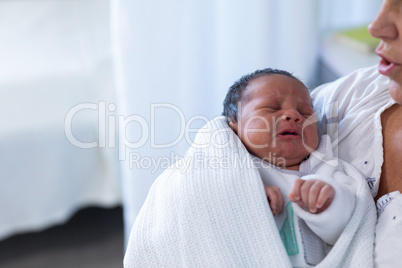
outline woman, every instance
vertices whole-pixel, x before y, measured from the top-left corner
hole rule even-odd
[[[390,77],[389,90],[389,94],[398,104],[402,104],[402,10],[402,1],[388,0],[383,2],[383,5],[378,15],[369,27],[370,34],[375,37],[382,40],[375,52],[382,58],[378,66],[378,70],[381,74]],[[402,147],[401,138],[398,134],[402,132],[402,116],[402,106],[398,105],[393,106],[382,114],[384,142],[384,163],[382,171],[378,196],[398,190],[402,192],[402,172],[398,165],[402,163],[401,152]]]
[[[381,39],[381,42],[376,51],[378,55],[382,58],[379,64],[379,72],[384,75],[390,77],[389,92],[392,98],[400,104],[402,104],[402,35],[402,2],[394,0],[387,0],[384,1],[381,9],[374,21],[370,24],[369,29],[370,34],[374,37]]]
[[[401,264],[399,255],[402,250],[402,243],[400,239],[402,235],[402,170],[400,166],[402,162],[402,38],[402,1],[396,0],[384,0],[381,8],[377,16],[369,27],[369,31],[372,36],[382,40],[376,51],[381,58],[377,68],[370,68],[359,70],[332,83],[323,86],[313,91],[314,107],[322,111],[320,129],[322,133],[328,132],[334,142],[333,146],[339,149],[339,157],[349,162],[357,168],[365,175],[377,204],[378,212],[378,223],[376,228],[375,263],[377,267],[397,267]]]

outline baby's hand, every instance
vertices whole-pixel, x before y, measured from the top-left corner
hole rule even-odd
[[[315,179],[305,181],[301,179],[297,179],[294,184],[292,192],[289,195],[289,199],[293,202],[297,204],[304,209],[316,214],[320,213],[329,207],[333,200],[335,196],[335,191],[333,187],[327,183],[319,180],[313,180]]]
[[[264,186],[267,198],[272,212],[274,216],[278,215],[282,212],[283,208],[283,197],[281,193],[279,188],[275,186]]]

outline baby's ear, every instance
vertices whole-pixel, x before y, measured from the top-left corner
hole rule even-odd
[[[231,121],[230,120],[229,125],[233,130],[237,135],[238,133],[238,123],[236,122]]]

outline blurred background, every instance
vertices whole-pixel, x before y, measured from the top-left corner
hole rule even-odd
[[[189,1],[90,0],[0,0],[0,180],[0,267],[122,267],[122,259],[131,227],[153,181],[166,168],[185,154],[197,128],[222,112],[222,102],[228,88],[243,75],[265,67],[284,69],[298,77],[311,89],[320,84],[331,81],[356,69],[376,64],[378,60],[370,42],[349,35],[349,29],[364,30],[380,8],[381,0],[267,0],[237,1],[221,0]]]

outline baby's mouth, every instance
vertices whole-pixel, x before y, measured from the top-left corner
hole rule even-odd
[[[284,130],[280,132],[277,136],[280,137],[300,137],[301,135],[299,131],[297,130],[290,129],[288,130]]]

